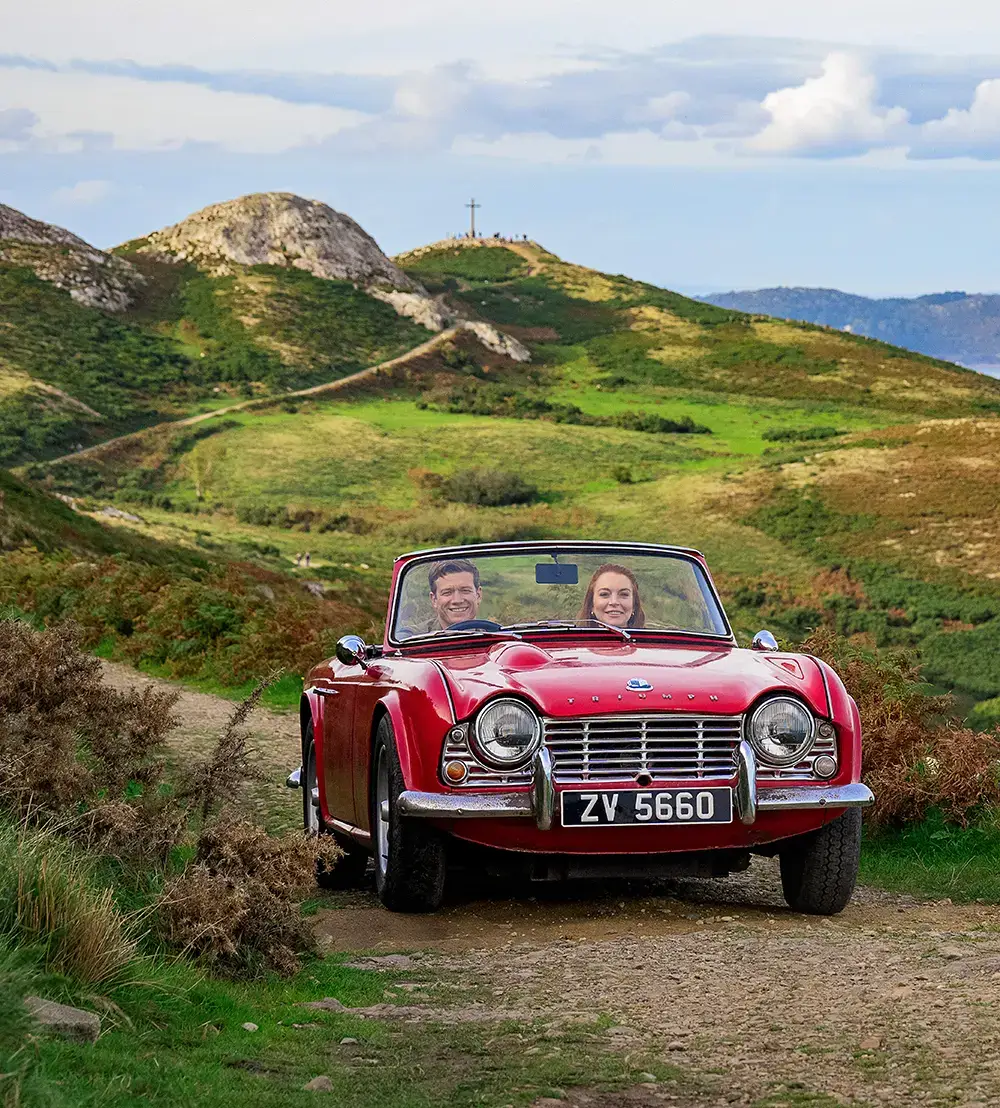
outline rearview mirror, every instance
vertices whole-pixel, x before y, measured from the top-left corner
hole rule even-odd
[[[578,583],[578,565],[570,563],[564,564],[554,562],[536,564],[535,571],[535,579],[537,584],[565,584],[574,585]]]
[[[336,645],[335,652],[337,660],[347,666],[359,665],[365,669],[368,653],[368,646],[359,635],[347,635],[340,638]]]

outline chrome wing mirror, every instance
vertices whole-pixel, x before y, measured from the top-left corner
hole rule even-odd
[[[359,665],[363,669],[367,669],[368,646],[360,636],[350,634],[342,637],[338,640],[335,650],[336,658],[343,664],[347,666]]]
[[[767,630],[760,630],[754,637],[751,645],[751,649],[757,651],[766,651],[771,652],[779,650],[779,646],[775,638],[771,632]]]

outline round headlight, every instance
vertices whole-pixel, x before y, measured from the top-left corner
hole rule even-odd
[[[538,747],[541,736],[541,726],[537,715],[522,701],[511,699],[499,699],[491,702],[482,710],[476,719],[473,734],[475,752],[484,762],[497,768],[511,768],[522,764],[527,761]]]
[[[798,701],[786,698],[772,698],[761,704],[752,715],[749,728],[749,739],[762,760],[773,766],[792,766],[803,758],[812,746],[816,722],[810,712]]]

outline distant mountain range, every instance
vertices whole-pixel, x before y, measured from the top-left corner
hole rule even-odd
[[[1000,295],[945,292],[913,298],[875,299],[822,288],[780,287],[706,295],[702,299],[717,306],[827,326],[880,340],[934,357],[993,372],[1000,370]]]

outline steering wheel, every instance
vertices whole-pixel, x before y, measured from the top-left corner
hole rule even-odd
[[[470,630],[499,631],[502,629],[500,624],[494,621],[483,619],[469,619],[450,625],[446,630],[451,631]]]

